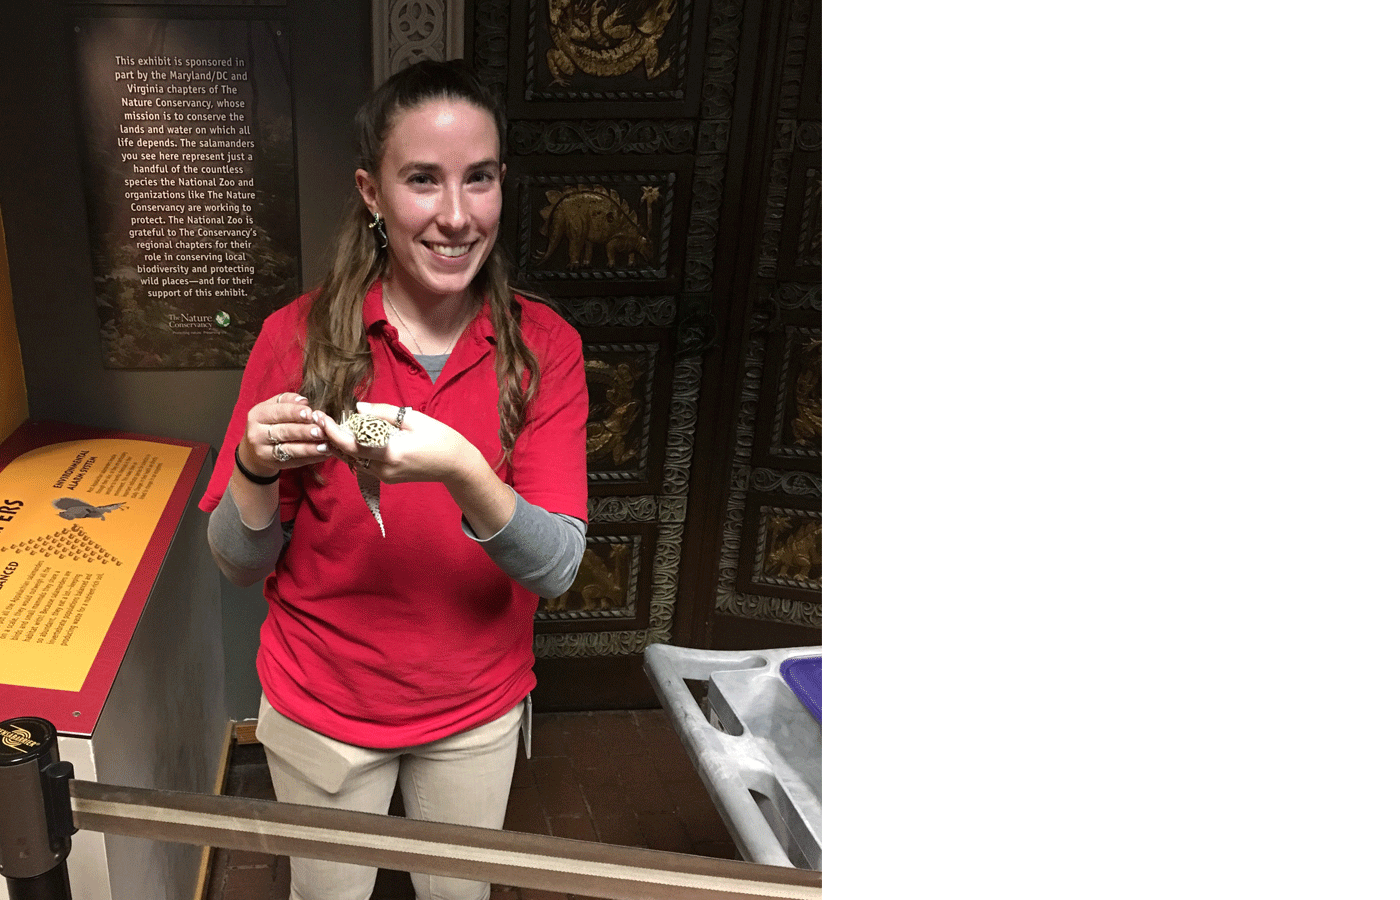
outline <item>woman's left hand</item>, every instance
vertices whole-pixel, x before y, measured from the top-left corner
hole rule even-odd
[[[385,483],[424,482],[458,483],[469,477],[475,466],[485,465],[485,461],[477,448],[453,428],[419,411],[407,407],[400,418],[400,407],[379,403],[358,403],[356,407],[360,414],[381,419],[398,426],[384,447],[365,446],[357,441],[355,435],[323,413],[315,414],[330,444],[342,458]]]

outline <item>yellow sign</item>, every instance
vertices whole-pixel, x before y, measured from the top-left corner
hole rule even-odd
[[[52,444],[23,454],[0,471],[0,684],[68,691],[80,690],[192,451],[189,447],[132,439],[101,438]]]

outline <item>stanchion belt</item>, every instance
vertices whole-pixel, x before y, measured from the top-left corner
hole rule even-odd
[[[80,829],[165,841],[343,862],[617,900],[818,900],[821,896],[821,872],[527,834],[252,799],[116,786],[76,780],[70,783],[74,824]]]

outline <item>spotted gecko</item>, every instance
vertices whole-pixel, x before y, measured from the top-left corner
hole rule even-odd
[[[362,446],[379,448],[387,445],[391,436],[399,430],[393,423],[377,417],[354,413],[346,413],[342,418],[341,425],[352,433],[358,443]],[[355,475],[361,494],[384,536],[385,532],[380,509],[380,481],[359,466],[352,463],[351,467]]]

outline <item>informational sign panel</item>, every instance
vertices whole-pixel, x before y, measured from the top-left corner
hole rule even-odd
[[[239,368],[244,364],[264,317],[300,292],[300,255],[289,46],[284,26],[278,21],[235,19],[182,20],[113,16],[76,19],[74,29],[82,110],[91,247],[105,364],[112,368]]]
[[[26,688],[32,702],[41,703],[45,692],[71,692],[59,705],[78,709],[100,707],[110,676],[115,673],[208,450],[205,445],[97,431],[62,425],[27,422],[0,447],[0,696],[9,697]]]

